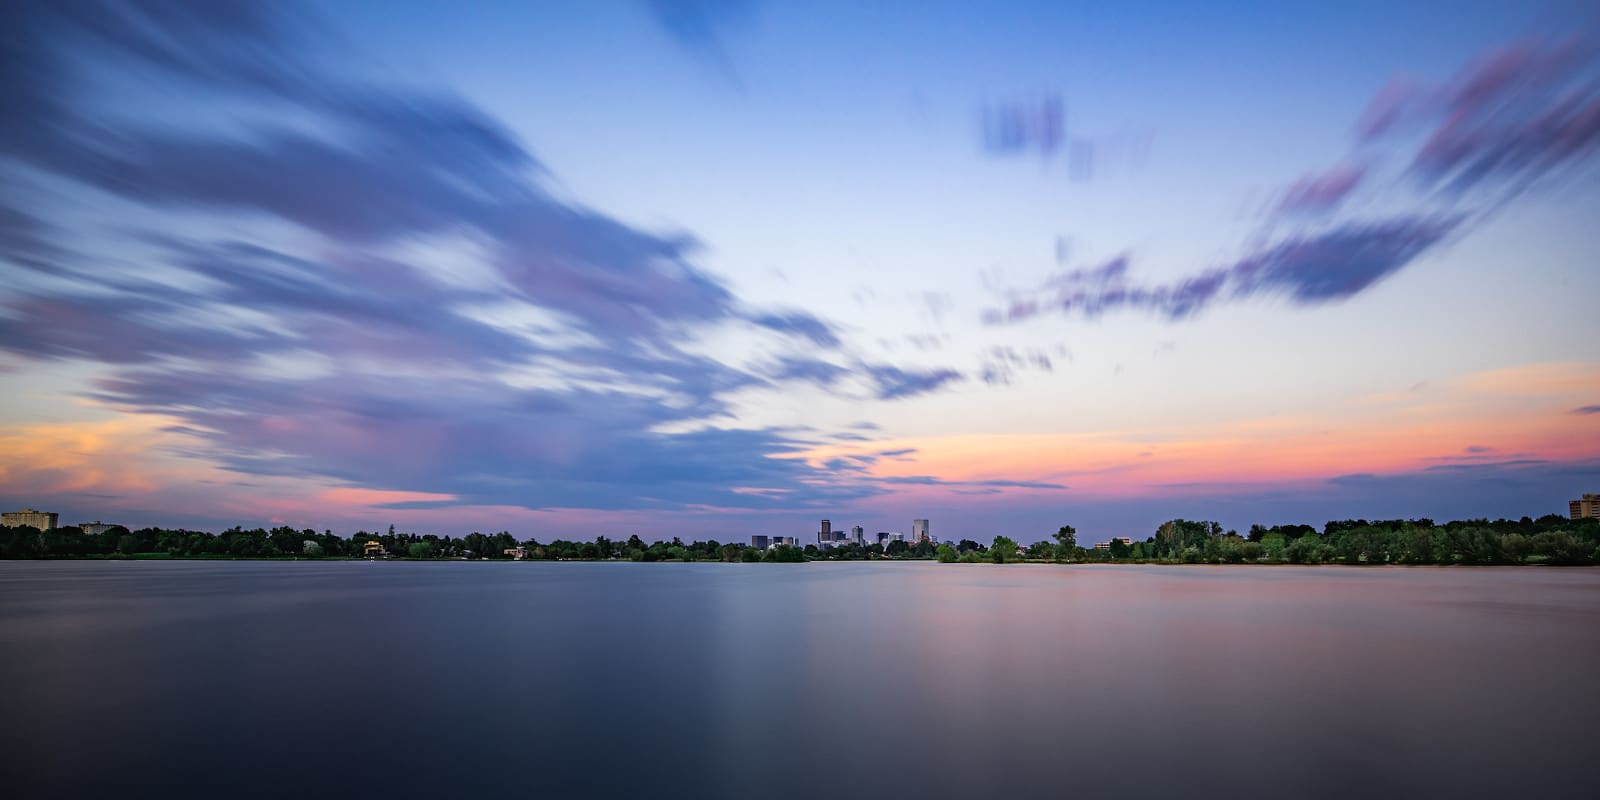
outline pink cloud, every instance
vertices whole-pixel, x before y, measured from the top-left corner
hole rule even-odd
[[[1362,183],[1367,171],[1365,167],[1352,165],[1339,165],[1319,174],[1306,175],[1290,186],[1278,204],[1278,211],[1294,213],[1317,213],[1329,211],[1337,207]]]

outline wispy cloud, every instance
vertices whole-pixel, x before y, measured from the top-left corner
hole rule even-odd
[[[1323,213],[1332,211],[1342,204],[1361,184],[1366,176],[1366,168],[1352,165],[1340,165],[1324,172],[1304,176],[1292,184],[1284,193],[1277,206],[1279,211],[1290,213]]]
[[[1421,129],[1425,138],[1409,164],[1411,173],[1425,184],[1459,192],[1473,189],[1492,181],[1515,192],[1568,163],[1593,154],[1600,143],[1600,85],[1594,42],[1575,39],[1560,41],[1525,39],[1488,52],[1438,84],[1398,76],[1374,98],[1357,128],[1358,137],[1368,142]]]
[[[1293,180],[1274,202],[1272,220],[1257,236],[1263,242],[1233,261],[1162,282],[1138,282],[1129,277],[1130,256],[1123,255],[1098,267],[1067,270],[1036,288],[1007,292],[1004,306],[987,309],[981,316],[988,325],[1013,322],[1052,312],[1091,317],[1120,309],[1145,309],[1175,319],[1191,316],[1217,303],[1259,296],[1280,296],[1297,305],[1313,305],[1352,298],[1416,262],[1428,252],[1490,219],[1505,199],[1600,150],[1600,71],[1591,42],[1524,40],[1490,52],[1439,83],[1398,76],[1376,94],[1356,126],[1357,145],[1372,151],[1367,157],[1383,160],[1377,152],[1393,148],[1407,163],[1408,181],[1375,184],[1373,167],[1353,159]],[[1361,189],[1419,210],[1364,219],[1338,215],[1346,200]],[[1280,231],[1280,223],[1326,218],[1324,223]],[[1039,124],[1029,124],[1025,141],[1036,139]],[[1443,194],[1414,195],[1416,187]]]
[[[891,364],[865,365],[864,370],[876,384],[876,395],[878,399],[889,400],[909,397],[937,390],[948,384],[962,380],[963,376],[956,370],[944,368],[920,369],[902,369]]]
[[[10,3],[0,12],[0,167],[9,176],[0,196],[0,259],[9,291],[0,297],[0,348],[28,359],[92,361],[109,367],[91,399],[137,415],[159,414],[184,435],[193,457],[248,475],[318,477],[350,491],[393,492],[394,503],[630,508],[699,506],[792,507],[881,493],[880,485],[849,485],[785,455],[801,445],[788,431],[731,428],[727,395],[745,387],[855,375],[876,399],[901,399],[938,389],[960,378],[954,371],[862,362],[828,322],[802,311],[753,307],[694,262],[699,243],[681,231],[646,231],[551,194],[546,169],[504,125],[460,97],[346,78],[361,71],[328,69],[334,55],[310,20],[285,7],[228,4]],[[771,370],[752,370],[700,354],[692,343],[719,330],[778,340],[792,354]],[[660,19],[686,41],[706,41],[719,7],[660,4]],[[117,74],[136,74],[138,82],[107,85]],[[819,352],[847,365],[829,368]]]
[[[1129,258],[1122,256],[1098,268],[1065,272],[1047,281],[1042,290],[1013,299],[1008,308],[987,310],[982,319],[990,325],[1025,320],[1047,311],[1092,317],[1121,309],[1151,310],[1173,319],[1188,317],[1220,301],[1260,296],[1283,296],[1300,305],[1312,305],[1352,297],[1406,266],[1460,227],[1460,217],[1406,217],[1367,223],[1349,223],[1321,233],[1289,238],[1223,266],[1203,270],[1169,283],[1138,285],[1128,279]]]
[[[745,0],[642,0],[660,29],[688,51],[697,54],[730,78],[737,79],[737,75],[725,42],[728,30],[748,22],[754,15],[755,3]]]

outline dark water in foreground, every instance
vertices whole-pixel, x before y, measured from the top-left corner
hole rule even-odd
[[[0,562],[0,788],[5,797],[82,796],[950,797],[1180,796],[1189,797],[1596,796],[1600,725],[1600,570],[855,565]]]

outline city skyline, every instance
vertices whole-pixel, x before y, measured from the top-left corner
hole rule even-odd
[[[1253,10],[1184,3],[1094,10],[1038,2],[991,5],[704,3],[485,4],[470,15],[419,2],[208,7],[19,3],[0,11],[8,98],[0,130],[0,505],[140,526],[499,531],[541,538],[684,531],[729,541],[806,532],[827,515],[880,531],[936,516],[942,530],[1043,538],[1070,523],[1085,541],[1147,534],[1169,518],[1217,520],[1228,528],[1339,519],[1542,517],[1600,486],[1599,232],[1600,16],[1586,3],[1461,3],[1447,25],[1423,3]]]

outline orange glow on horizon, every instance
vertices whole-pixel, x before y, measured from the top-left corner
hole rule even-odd
[[[909,460],[879,459],[870,471],[874,477],[934,476],[945,481],[1025,480],[1068,484],[1077,495],[1136,496],[1174,484],[1236,484],[1324,479],[1342,474],[1404,472],[1441,464],[1523,459],[1569,460],[1600,455],[1600,418],[1573,415],[1570,408],[1600,394],[1600,367],[1578,364],[1548,364],[1478,373],[1451,382],[1441,394],[1387,397],[1380,408],[1368,397],[1316,414],[1241,420],[1200,430],[1169,425],[1096,433],[936,436],[820,446],[796,455],[817,466],[833,458],[902,449],[915,449]],[[1007,488],[1006,493],[1045,491]]]

